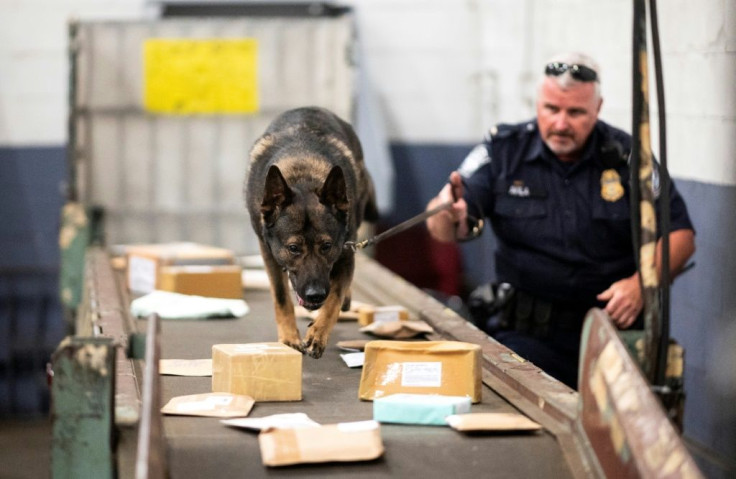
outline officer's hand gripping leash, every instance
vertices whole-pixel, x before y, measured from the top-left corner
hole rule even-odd
[[[385,231],[371,238],[358,242],[349,241],[344,244],[344,248],[350,249],[354,252],[365,247],[373,245],[386,238],[395,235],[423,222],[428,218],[442,211],[450,209],[457,200],[454,189],[451,188],[453,196],[453,201],[449,201],[441,204],[434,208],[426,211],[392,227]],[[482,233],[484,222],[482,216],[478,218],[468,215],[468,219],[470,223],[470,231],[467,237],[459,239],[457,241],[464,241],[476,238]]]

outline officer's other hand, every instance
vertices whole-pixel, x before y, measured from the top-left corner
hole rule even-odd
[[[638,275],[636,274],[630,277],[620,280],[612,284],[608,289],[596,296],[598,300],[607,302],[605,310],[609,315],[616,326],[620,329],[626,329],[632,325],[643,308],[643,303]]]

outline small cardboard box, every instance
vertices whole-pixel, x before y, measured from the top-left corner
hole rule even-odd
[[[298,401],[302,399],[302,354],[284,344],[276,342],[263,343],[233,344],[220,344],[212,346],[212,392],[225,392],[250,396],[257,401]]]
[[[401,393],[424,394],[437,394],[451,396],[469,396],[474,404],[481,400],[481,347],[475,344],[452,341],[418,341],[414,342],[385,340],[367,342],[365,349],[365,360],[362,372],[359,390],[359,399],[371,400],[393,394]]]
[[[366,305],[358,309],[358,321],[360,326],[366,326],[375,322],[389,322],[409,319],[409,312],[404,307],[397,305],[383,306],[375,307]]]
[[[182,265],[233,265],[235,261],[231,250],[188,242],[180,242],[178,243],[169,243],[125,246],[125,250],[127,262],[126,267],[127,284],[130,290],[139,293],[148,293],[160,287],[160,269],[165,266]]]
[[[157,289],[184,294],[220,298],[243,299],[242,278],[242,272],[240,266],[232,265],[211,266],[207,265],[185,265],[183,266],[167,266],[161,267],[159,272],[160,276]]]
[[[368,420],[348,423],[342,423],[313,427],[280,429],[276,428],[261,432],[258,437],[263,465],[269,466],[282,466],[305,463],[342,462],[365,461],[376,459],[382,455],[384,450],[380,432],[380,426],[377,422]]]

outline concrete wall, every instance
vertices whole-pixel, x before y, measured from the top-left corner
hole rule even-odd
[[[400,181],[418,184],[411,198],[402,197],[406,190],[397,190],[393,218],[416,213],[462,159],[460,152],[469,149],[493,123],[522,120],[532,116],[536,81],[544,59],[561,50],[582,50],[595,56],[602,66],[603,118],[625,130],[630,130],[631,52],[631,0],[354,0],[361,45],[361,64],[374,92],[372,108],[392,143],[393,161]],[[669,169],[689,206],[698,233],[696,267],[674,284],[672,305],[673,335],[687,350],[685,435],[695,447],[717,455],[715,461],[701,461],[712,475],[724,474],[714,463],[736,456],[736,432],[733,342],[736,338],[736,253],[731,245],[736,234],[736,161],[736,3],[732,0],[670,0],[658,2],[667,100]],[[59,175],[66,137],[67,68],[66,55],[66,21],[71,17],[138,18],[155,10],[143,0],[0,0],[0,160],[3,183],[25,181],[18,173],[43,146],[47,165],[35,163],[31,178]],[[18,202],[3,192],[2,219],[33,217],[59,203],[60,191],[40,181],[27,187],[21,195],[37,198],[37,188],[51,188],[51,200]],[[13,244],[21,246],[24,236],[12,236],[2,229],[3,263],[10,263]],[[55,239],[46,234],[36,238],[40,259],[55,248]],[[489,245],[465,248],[466,255],[485,255]],[[426,151],[432,151],[430,164],[422,160]],[[485,279],[476,269],[473,280]]]

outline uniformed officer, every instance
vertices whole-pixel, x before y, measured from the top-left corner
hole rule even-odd
[[[494,333],[496,339],[571,387],[576,388],[581,327],[586,311],[595,306],[604,308],[619,329],[630,328],[641,312],[643,304],[632,239],[629,198],[629,170],[627,158],[631,148],[631,136],[597,119],[602,104],[599,69],[592,58],[579,54],[566,54],[547,62],[538,90],[536,119],[516,125],[500,125],[492,129],[488,138],[471,152],[458,171],[451,174],[450,181],[428,205],[428,209],[450,200],[454,201],[453,207],[427,220],[428,229],[435,239],[446,241],[467,238],[472,228],[470,218],[489,217],[497,242],[495,261],[497,282],[511,284],[516,292],[502,314],[506,328]],[[670,258],[671,278],[678,274],[694,251],[694,232],[684,202],[672,183],[670,194]]]

